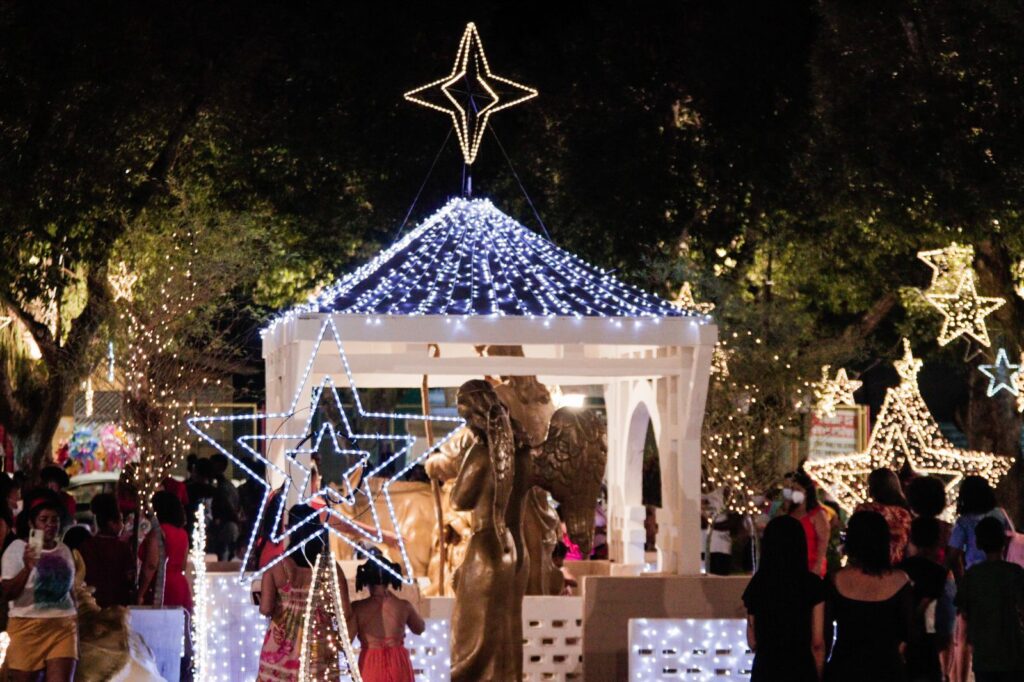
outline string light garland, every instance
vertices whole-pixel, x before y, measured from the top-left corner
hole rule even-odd
[[[985,322],[987,316],[1005,304],[1005,299],[997,297],[983,297],[978,295],[972,270],[965,270],[955,291],[951,293],[925,293],[925,298],[945,317],[938,338],[939,345],[944,346],[965,334],[987,347],[991,344]]]
[[[672,304],[681,310],[688,311],[695,310],[705,315],[709,315],[715,308],[715,304],[710,302],[697,302],[693,294],[690,282],[684,282],[681,286]]]
[[[416,442],[415,436],[361,432],[354,427],[331,376],[344,374],[350,391],[355,415],[359,420],[378,419],[417,424],[429,421],[444,435],[393,475],[386,476],[379,492],[385,502],[403,562],[404,575],[398,573],[362,545],[330,524],[306,541],[330,531],[356,552],[404,582],[412,584],[414,574],[390,494],[390,486],[452,438],[465,422],[461,418],[422,414],[377,412],[364,409],[336,324],[329,316],[323,323],[292,401],[285,412],[254,415],[194,416],[187,420],[188,427],[201,438],[233,461],[241,470],[264,488],[262,499],[242,563],[241,576],[244,577],[271,493],[270,484],[249,466],[252,461],[260,462],[278,474],[284,482],[277,506],[270,539],[277,544],[308,523],[319,523],[321,514],[326,513],[356,534],[373,543],[383,543],[384,535],[370,486],[370,479],[381,476],[397,461],[407,456]],[[335,490],[325,487],[307,494],[305,490],[312,472],[295,457],[301,452],[300,444],[309,432],[315,414],[311,412],[300,430],[267,435],[241,436],[235,441],[247,455],[246,459],[239,457],[208,432],[210,427],[248,419],[282,419],[289,426],[306,392],[314,362],[318,357],[327,359],[333,369],[310,394],[317,396],[326,395],[333,400],[349,441],[394,445],[395,451],[363,476],[361,484],[353,494],[361,494],[368,500],[375,531],[369,532],[335,507],[338,503],[345,505],[349,502]],[[291,476],[261,452],[261,445],[280,440],[286,444],[284,453],[288,463],[304,473],[299,489],[300,503],[307,503],[317,498],[327,501],[327,507],[293,523],[287,530],[280,532],[281,522],[293,483]],[[337,448],[335,455],[350,453],[362,455],[344,476],[348,481],[366,459],[361,448]],[[251,575],[257,578],[288,556],[302,548],[304,544],[289,546],[281,556]],[[331,344],[331,352],[319,353],[329,333]],[[296,444],[290,448],[286,447],[289,440]],[[448,425],[448,431],[443,431],[440,425]]]
[[[1016,397],[1020,395],[1019,384],[1022,364],[1010,364],[1008,354],[1004,348],[1000,348],[997,353],[996,363],[987,365],[979,365],[978,370],[990,379],[987,389],[987,397],[993,397],[1000,391],[1005,390]]]
[[[930,293],[950,293],[956,290],[962,279],[964,273],[973,267],[974,255],[974,249],[972,245],[962,245],[955,242],[943,248],[918,252],[917,257],[928,265],[932,271],[932,277],[929,289]]]
[[[612,273],[590,264],[547,241],[496,208],[489,200],[455,198],[386,250],[303,305],[297,306],[273,319],[261,332],[265,335],[283,321],[313,312],[390,316],[442,315],[538,318],[567,317],[641,318],[657,321],[665,317],[690,317],[703,324],[712,320],[695,310],[681,310],[671,303],[618,280]]]
[[[829,376],[831,367],[826,365],[822,367],[822,379],[813,385],[813,391],[815,399],[815,413],[821,416],[835,417],[837,405],[847,405],[854,406],[856,402],[853,394],[862,387],[863,381],[849,379],[846,371],[843,367],[838,370],[834,379]]]
[[[357,659],[352,646],[341,596],[336,561],[326,545],[324,551],[318,553],[313,566],[313,578],[309,590],[303,619],[298,678],[299,682],[319,682],[323,680],[339,680],[344,673],[355,682],[362,682]],[[347,670],[342,670],[338,662],[343,651],[347,665]]]
[[[471,166],[476,159],[490,115],[522,103],[538,96],[538,90],[509,79],[497,76],[491,72],[478,31],[472,22],[466,26],[460,42],[452,72],[446,76],[404,93],[406,100],[450,116],[466,163]],[[471,87],[474,83],[483,88],[486,104],[478,109],[475,97],[470,101],[459,101],[467,99],[465,93],[455,89]],[[507,96],[498,90],[503,85],[513,94]],[[428,94],[433,95],[438,102],[427,98]]]
[[[94,402],[95,392],[93,388],[91,376],[86,381],[82,382],[82,388],[84,396],[85,408],[85,416],[88,418],[92,418],[94,411]]]
[[[994,485],[1010,470],[1012,458],[981,452],[958,449],[941,433],[918,389],[917,374],[923,364],[913,356],[909,342],[904,339],[904,356],[895,363],[901,382],[888,390],[865,451],[807,461],[804,466],[807,473],[830,492],[846,510],[851,511],[867,498],[867,476],[876,468],[889,468],[898,472],[905,466],[918,473],[936,476],[945,482],[948,496],[952,499],[963,477],[970,474],[982,475]]]
[[[200,503],[196,512],[196,522],[193,530],[191,547],[189,557],[194,573],[194,604],[191,622],[192,663],[193,679],[199,681],[210,679],[209,651],[210,635],[210,604],[209,583],[207,579],[205,554],[206,542],[206,518],[205,505]]]

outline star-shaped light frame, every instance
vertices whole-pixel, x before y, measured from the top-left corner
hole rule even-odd
[[[984,297],[978,295],[972,270],[965,270],[959,284],[953,293],[936,294],[926,293],[925,298],[945,317],[937,340],[942,347],[965,334],[973,338],[986,347],[991,345],[985,320],[987,316],[1005,304],[1005,299],[998,297]]]
[[[110,283],[114,296],[114,302],[123,299],[130,303],[133,299],[133,288],[139,277],[136,273],[129,271],[126,263],[122,260],[118,265],[116,271],[108,275],[108,282]]]
[[[693,294],[690,282],[683,282],[675,298],[671,303],[676,307],[682,310],[695,310],[705,315],[709,315],[715,308],[715,304],[710,302],[697,302]]]
[[[996,363],[987,365],[979,365],[978,370],[990,379],[987,389],[987,397],[994,397],[999,391],[1005,390],[1015,396],[1020,396],[1021,364],[1010,364],[1005,348],[1000,348],[997,353]]]
[[[917,257],[928,265],[932,272],[932,278],[929,289],[933,293],[948,293],[955,290],[961,281],[965,271],[973,267],[974,255],[974,249],[972,245],[962,245],[954,242],[946,247],[918,252]]]
[[[845,368],[839,368],[834,379],[829,376],[831,368],[828,364],[822,367],[822,379],[814,385],[815,403],[815,412],[819,415],[835,417],[837,405],[857,405],[853,394],[862,387],[863,381],[849,379]]]
[[[981,452],[958,449],[942,435],[918,390],[917,374],[923,364],[913,356],[909,343],[904,339],[905,354],[896,364],[901,382],[887,392],[865,451],[807,461],[804,465],[805,471],[821,485],[832,493],[841,506],[850,511],[867,499],[867,476],[876,468],[888,468],[898,471],[905,465],[917,472],[938,477],[944,482],[948,498],[952,499],[963,477],[969,474],[980,474],[994,484],[1010,470],[1011,458]]]
[[[351,546],[353,550],[404,582],[411,583],[414,575],[390,496],[390,486],[450,439],[465,422],[459,417],[372,412],[364,409],[334,321],[329,317],[324,321],[296,392],[286,412],[251,415],[193,416],[187,420],[188,427],[201,438],[230,459],[247,475],[264,487],[263,495],[240,571],[240,579],[247,578],[245,568],[249,563],[268,503],[273,491],[268,481],[252,469],[246,461],[205,431],[210,425],[253,419],[282,419],[287,426],[295,415],[324,340],[329,331],[337,351],[338,364],[332,371],[332,375],[344,373],[353,397],[355,411],[361,418],[440,423],[451,424],[451,430],[403,468],[385,481],[381,488],[395,533],[406,573],[399,574],[329,523],[323,525],[322,530],[295,546],[289,546],[281,556],[247,577],[254,580],[288,556],[303,549],[308,542],[329,532]],[[286,459],[305,473],[300,491],[308,485],[311,471],[296,459],[313,418],[312,412],[299,433],[243,436],[236,439],[237,445],[248,454],[250,460],[258,461],[281,476],[283,481],[270,538],[274,542],[281,542],[306,523],[319,523],[320,514],[326,513],[372,542],[383,543],[384,533],[377,515],[369,481],[407,453],[415,443],[416,437],[372,433],[354,434],[332,379],[329,375],[320,383],[320,392],[314,391],[313,396],[318,403],[322,390],[330,389],[349,435],[353,439],[391,440],[404,443],[393,454],[364,476],[358,492],[363,492],[367,497],[376,530],[375,534],[367,532],[330,504],[295,522],[290,528],[280,533],[281,522],[293,483],[289,474],[254,447],[259,441],[294,440],[296,446],[284,449]],[[299,503],[307,503],[317,497],[329,495],[322,489],[307,496],[300,495]],[[332,489],[329,494],[330,502],[346,499]],[[345,475],[346,481],[357,467],[353,465]],[[323,437],[325,430],[321,429],[319,436]]]
[[[537,90],[509,79],[497,76],[491,72],[479,34],[474,23],[469,22],[462,35],[452,72],[446,76],[404,93],[406,100],[449,115],[452,120],[466,164],[471,166],[476,159],[489,118],[493,114],[539,96]],[[488,95],[490,101],[478,111],[468,111],[464,103],[452,94],[452,89],[468,76],[473,77]],[[439,89],[450,106],[443,106],[425,98],[425,93]],[[492,83],[498,83],[505,86],[515,93],[506,98]]]

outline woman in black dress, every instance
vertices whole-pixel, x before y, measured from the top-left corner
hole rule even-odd
[[[890,559],[890,530],[883,515],[872,511],[860,511],[849,519],[845,548],[850,563],[834,575],[827,588],[830,611],[837,625],[836,639],[825,673],[826,682],[903,682],[907,679],[904,658],[913,612],[913,596],[912,585],[906,573],[891,566]]]
[[[822,580],[808,570],[806,537],[801,523],[790,516],[781,516],[772,520],[765,529],[761,563],[742,596],[748,613],[747,637],[749,646],[755,653],[751,682],[769,682],[781,680],[788,682],[820,682],[825,653],[824,630],[824,586]]]

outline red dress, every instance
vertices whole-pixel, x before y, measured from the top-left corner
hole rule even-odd
[[[359,658],[359,669],[363,682],[414,682],[415,678],[408,650],[404,646],[404,637],[380,638],[364,635],[360,632],[359,637],[361,647]]]
[[[185,576],[185,568],[188,552],[188,536],[185,530],[169,524],[159,524],[163,537],[166,565],[164,586],[163,607],[182,607],[191,613],[193,606],[192,594]],[[152,591],[146,596],[146,603],[152,605],[154,599]],[[144,546],[140,546],[140,559],[144,556]]]
[[[808,551],[808,570],[819,577],[825,577],[827,560],[825,557],[818,563],[818,547],[819,543],[817,534],[812,520],[819,514],[824,514],[824,510],[820,507],[815,507],[814,509],[804,514],[804,516],[798,519],[804,530],[806,538]]]

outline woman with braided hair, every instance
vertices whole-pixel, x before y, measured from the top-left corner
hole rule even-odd
[[[389,588],[398,589],[402,583],[397,576],[401,574],[401,566],[380,557],[377,562],[368,561],[358,567],[356,574],[356,591],[367,589],[370,596],[352,603],[354,630],[349,636],[358,637],[360,645],[359,669],[364,682],[414,682],[414,675],[409,652],[404,646],[406,627],[417,635],[425,631],[425,622],[411,603],[393,594]],[[391,572],[385,569],[382,564],[391,567]]]

